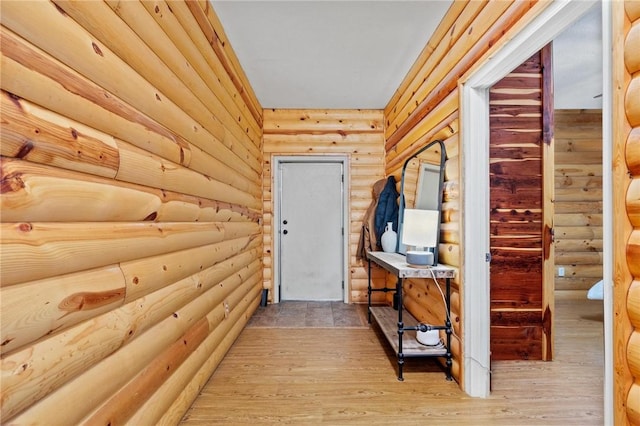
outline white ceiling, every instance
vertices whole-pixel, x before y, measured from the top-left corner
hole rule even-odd
[[[417,58],[450,5],[452,0],[428,0],[416,1],[394,0],[353,0],[225,1],[211,1],[232,46],[263,108],[335,109],[383,109]],[[602,93],[601,72],[602,56],[599,7],[554,41],[554,57],[556,106],[567,108],[600,108],[601,97],[593,97]]]
[[[388,102],[444,15],[452,1],[268,1],[212,1],[214,8],[222,23],[229,40],[263,108],[343,108],[382,109]]]
[[[603,78],[602,19],[602,7],[593,7],[588,13],[553,40],[554,93],[555,109],[602,109]]]

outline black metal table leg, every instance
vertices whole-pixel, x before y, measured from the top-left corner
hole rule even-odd
[[[372,260],[368,259],[368,307],[367,311],[368,315],[368,323],[371,324],[371,300],[372,288],[371,283],[372,285],[371,274],[371,261]]]
[[[446,329],[447,348],[446,361],[446,376],[447,380],[452,381],[452,359],[451,344],[452,324],[450,320],[450,278],[446,278],[446,319],[445,323]]]
[[[402,297],[402,286],[403,282],[402,278],[398,278],[396,286],[396,290],[395,295],[397,298],[398,307],[397,305],[398,315],[398,336],[399,340],[398,345],[398,380],[403,382],[403,368],[404,362],[403,343],[404,325],[402,315],[403,308]]]

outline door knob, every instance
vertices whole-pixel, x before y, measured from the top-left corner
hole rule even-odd
[[[289,223],[288,222],[287,220],[283,220],[283,224],[285,225]]]
[[[288,230],[283,230],[283,234],[286,234],[284,235],[288,234]]]

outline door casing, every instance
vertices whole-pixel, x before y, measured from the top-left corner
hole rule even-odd
[[[342,195],[343,199],[343,221],[342,226],[344,230],[342,237],[343,253],[343,269],[342,274],[344,278],[343,303],[349,303],[350,299],[349,258],[349,237],[350,233],[349,220],[349,160],[348,156],[336,155],[327,156],[321,155],[295,155],[291,156],[281,155],[272,155],[273,205],[272,235],[273,247],[273,303],[279,303],[280,299],[280,263],[281,259],[280,246],[280,192],[281,185],[280,178],[278,171],[281,163],[291,162],[304,163],[341,163],[344,171],[344,178]]]
[[[462,189],[463,193],[463,266],[460,271],[465,284],[463,291],[464,364],[463,387],[470,396],[488,397],[490,389],[490,371],[489,264],[487,260],[489,249],[489,88],[585,14],[598,1],[585,1],[561,2],[552,3],[516,33],[510,35],[507,42],[494,52],[477,68],[460,80]],[[611,344],[611,315],[606,312],[611,303],[610,276],[606,275],[608,258],[604,255],[605,280],[610,285],[605,285],[605,347]],[[612,398],[607,390],[612,380],[612,366],[605,353],[605,421],[609,416]],[[611,139],[605,122],[604,147],[610,146]],[[604,92],[610,92],[610,75],[605,74]],[[611,107],[604,102],[603,117],[611,116]],[[604,34],[611,29],[604,18]],[[605,248],[612,237],[605,235]],[[605,167],[604,173],[611,173],[610,167]],[[609,45],[603,45],[604,51],[608,51]],[[605,63],[605,69],[610,68],[610,64]]]

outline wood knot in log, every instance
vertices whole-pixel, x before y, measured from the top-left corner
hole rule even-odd
[[[70,295],[61,301],[58,306],[59,309],[70,313],[72,312],[85,311],[98,308],[120,300],[124,298],[124,288],[120,289],[101,292],[81,292]]]
[[[144,218],[144,221],[155,221],[155,220],[157,217],[158,213],[156,212],[152,212],[152,213],[148,215],[148,216]]]
[[[18,225],[18,229],[23,232],[28,232],[32,231],[33,227],[30,223],[22,223]]]
[[[95,42],[92,42],[92,46],[95,53],[103,57],[105,56],[99,47]]]
[[[19,150],[16,154],[16,158],[21,158],[21,159],[25,157],[33,150],[34,146],[33,142],[30,140],[26,140],[22,145]],[[36,129],[35,133],[39,133],[39,129]]]

